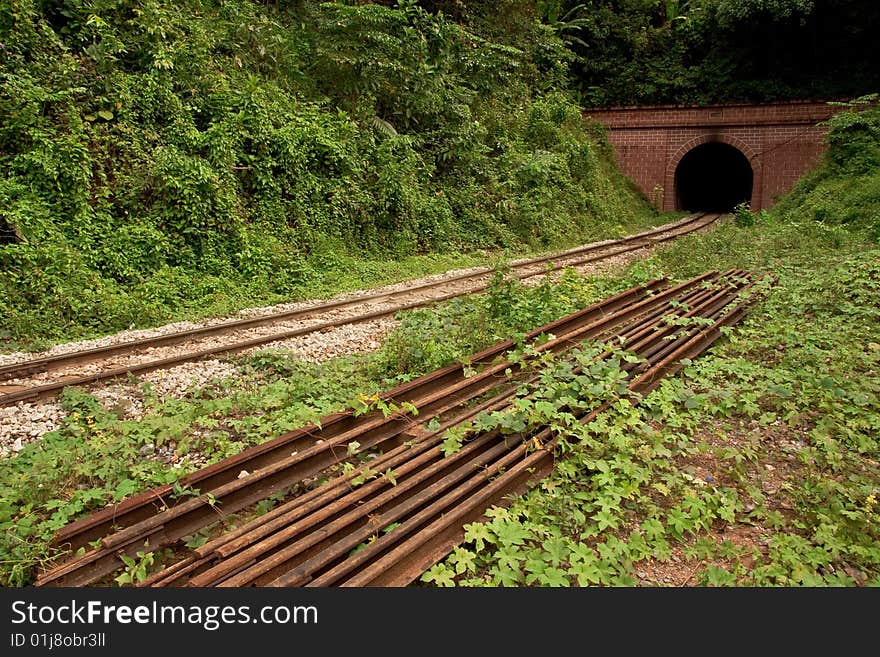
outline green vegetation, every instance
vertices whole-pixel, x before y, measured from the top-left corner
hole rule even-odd
[[[406,1],[394,7],[357,3],[260,3],[249,0],[68,0],[50,3],[24,0],[0,5],[0,206],[0,338],[21,344],[93,334],[276,301],[306,298],[444,268],[454,253],[482,249],[522,250],[561,246],[631,230],[657,218],[633,187],[612,168],[601,134],[590,134],[565,91],[567,51],[556,33],[538,21],[531,2],[512,2],[503,16],[470,12],[468,27]],[[415,255],[440,252],[447,258],[412,259]],[[472,264],[483,254],[459,260]]]
[[[299,362],[289,353],[267,351],[236,359],[242,373],[201,390],[194,390],[184,399],[160,399],[150,385],[141,384],[142,417],[127,420],[127,407],[106,408],[93,396],[77,388],[68,388],[60,401],[67,413],[60,429],[25,447],[15,458],[4,461],[0,477],[0,584],[18,586],[30,582],[37,567],[57,553],[51,546],[52,533],[60,527],[105,505],[164,483],[171,483],[198,467],[194,454],[209,464],[346,407],[361,409],[374,403],[376,393],[464,357],[474,351],[557,318],[606,295],[607,290],[568,272],[558,283],[545,282],[531,289],[498,276],[488,294],[449,302],[440,310],[420,310],[405,314],[401,326],[378,352],[364,357],[335,359],[318,366]],[[159,458],[164,448],[172,450],[173,458]],[[257,512],[268,511],[264,504]]]
[[[344,287],[353,282],[348,268],[377,280],[391,271],[370,264],[427,250],[546,246],[649,216],[611,173],[595,137],[585,134],[572,103],[556,90],[560,44],[580,34],[558,11],[544,28],[523,13],[506,12],[503,19],[523,28],[506,32],[476,11],[463,14],[464,28],[408,3],[396,9],[328,4],[97,2],[36,3],[21,0],[0,7],[6,58],[0,104],[13,121],[2,123],[0,157],[9,175],[0,182],[0,217],[28,241],[0,247],[0,310],[12,335],[31,338],[101,330],[240,301],[304,295],[311,284]],[[374,405],[375,393],[657,275],[685,278],[714,267],[774,271],[779,285],[711,350],[634,406],[622,396],[614,362],[590,372],[614,407],[585,427],[565,431],[555,472],[531,492],[467,528],[467,541],[423,577],[437,585],[747,585],[880,585],[878,481],[880,477],[880,109],[834,116],[827,160],[771,212],[745,212],[708,234],[690,236],[621,272],[587,279],[571,273],[531,289],[498,276],[487,294],[408,314],[378,353],[307,365],[280,351],[236,358],[244,374],[171,401],[142,385],[144,415],[135,421],[79,389],[65,392],[63,426],[4,462],[0,477],[0,585],[23,586],[55,555],[51,534],[65,523],[195,469],[197,455],[211,463],[338,409]],[[143,552],[120,564],[119,585],[143,580],[165,555]],[[570,369],[549,367],[543,384],[572,386]],[[251,511],[264,514],[278,499],[274,496]],[[175,497],[195,494],[178,484]]]
[[[876,126],[880,110],[845,114],[834,121],[828,161],[772,213],[762,212],[751,222],[730,222],[709,234],[689,237],[632,268],[621,282],[669,272],[682,277],[712,268],[738,267],[776,272],[779,285],[706,357],[699,358],[635,406],[623,399],[585,428],[566,432],[557,469],[532,492],[505,509],[489,510],[487,523],[469,525],[466,543],[424,575],[424,581],[442,585],[539,585],[543,586],[634,585],[642,581],[663,585],[831,586],[880,585],[880,540],[877,502],[880,453],[880,250],[877,246],[877,189],[880,167],[873,161],[880,139]],[[848,184],[855,166],[859,184]]]
[[[831,149],[825,165],[808,174],[790,194],[783,198],[776,208],[776,213],[784,218],[795,219],[803,215],[831,228],[848,227],[865,231],[875,239],[880,239],[880,111],[875,106],[879,95],[872,94],[851,101],[848,105],[852,110],[840,113],[828,121],[831,131],[829,137]]]
[[[880,6],[869,0],[626,0],[552,0],[538,3],[574,53],[573,80],[585,105],[692,103],[744,100],[761,101],[798,98],[853,98],[879,88],[878,65],[880,50],[875,36],[880,25]]]

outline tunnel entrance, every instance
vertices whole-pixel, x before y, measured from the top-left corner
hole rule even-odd
[[[744,154],[734,147],[722,142],[709,142],[696,147],[687,153],[678,164],[675,174],[676,201],[677,209],[686,211],[731,212],[737,204],[751,200],[753,184],[753,172],[749,161]]]

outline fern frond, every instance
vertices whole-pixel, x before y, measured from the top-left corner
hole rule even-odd
[[[377,116],[373,116],[369,120],[371,127],[386,137],[398,136],[398,132],[392,124],[385,120]]]

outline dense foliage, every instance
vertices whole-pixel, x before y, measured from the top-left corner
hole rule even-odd
[[[636,282],[661,274],[689,275],[729,267],[774,271],[779,282],[739,326],[725,332],[726,338],[634,406],[622,397],[588,426],[566,426],[562,412],[554,419],[563,429],[561,453],[552,475],[508,509],[489,509],[486,522],[468,525],[464,544],[425,574],[422,581],[442,586],[586,586],[593,585],[654,586],[880,586],[880,534],[878,530],[878,478],[880,474],[880,251],[877,247],[878,207],[877,110],[862,113],[846,112],[833,121],[830,154],[823,166],[777,209],[685,239],[632,268],[619,283]],[[554,393],[572,383],[564,368],[547,387]]]
[[[847,226],[868,231],[874,238],[880,240],[880,108],[876,105],[878,95],[874,94],[847,103],[852,110],[839,113],[829,120],[830,131],[829,138],[830,150],[825,163],[801,180],[791,194],[783,198],[775,210],[779,215],[791,218],[807,215],[826,226]]]
[[[491,510],[489,523],[470,525],[467,542],[424,578],[436,584],[518,584],[547,586],[638,583],[640,573],[662,584],[847,585],[880,582],[877,488],[880,426],[880,252],[877,248],[878,203],[846,183],[853,165],[867,182],[879,180],[877,112],[846,112],[835,117],[827,162],[775,211],[758,213],[751,221],[730,221],[710,233],[688,237],[622,273],[586,278],[572,272],[530,288],[497,274],[487,295],[459,298],[440,307],[410,312],[377,353],[311,365],[282,350],[237,357],[240,373],[175,400],[163,398],[147,383],[138,384],[143,413],[135,420],[124,406],[109,408],[84,390],[68,389],[61,401],[66,413],[60,428],[4,460],[0,469],[0,585],[23,586],[58,553],[51,543],[54,530],[109,503],[177,478],[195,468],[198,454],[211,463],[347,406],[361,404],[377,392],[460,359],[499,340],[512,337],[622,289],[662,275],[685,278],[708,269],[736,267],[776,272],[779,282],[724,339],[635,407],[625,402],[565,438],[554,475],[510,510]],[[168,555],[149,552],[119,576],[121,584],[142,578]],[[568,386],[572,368],[558,367],[540,381]],[[278,500],[273,496],[245,514],[263,514]],[[620,371],[611,364],[593,373],[619,380]],[[192,546],[204,542],[210,532],[201,531],[188,538]],[[156,454],[167,447],[175,453],[172,463]],[[820,205],[835,196],[839,206]]]
[[[585,104],[643,104],[803,98],[853,98],[880,88],[880,44],[875,37],[880,24],[880,5],[869,0],[591,0],[558,0],[538,3],[577,56],[573,75]]]
[[[362,261],[438,251],[554,245],[613,232],[652,213],[609,166],[599,136],[586,133],[577,107],[563,92],[569,53],[554,31],[539,21],[530,3],[508,1],[510,12],[469,12],[469,28],[408,1],[391,6],[356,3],[256,2],[252,0],[6,0],[0,4],[0,214],[0,329],[6,338],[60,337],[152,323],[176,314],[199,314],[265,300],[313,295],[334,286],[358,287]]]

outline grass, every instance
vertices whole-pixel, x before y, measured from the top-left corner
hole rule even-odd
[[[561,586],[568,585],[856,585],[880,583],[877,498],[880,397],[880,249],[862,232],[762,214],[750,226],[730,222],[709,233],[688,237],[616,274],[585,278],[568,271],[559,283],[527,288],[498,276],[487,296],[454,300],[438,310],[411,311],[377,353],[308,365],[281,351],[236,358],[243,375],[194,391],[183,400],[162,400],[144,386],[145,415],[141,421],[126,420],[120,410],[107,410],[90,394],[71,388],[61,400],[68,413],[61,427],[5,463],[0,479],[0,581],[7,586],[24,586],[54,555],[51,534],[63,524],[160,483],[173,482],[196,466],[188,454],[199,453],[210,463],[354,403],[359,396],[386,389],[632,285],[666,273],[680,279],[708,269],[742,268],[775,271],[780,283],[726,338],[635,407],[623,401],[582,431],[568,436],[555,472],[528,495],[488,513],[488,523],[470,525],[466,542],[425,575],[425,584]],[[143,456],[164,445],[178,454],[175,464]],[[126,570],[140,577],[148,572],[146,557]]]
[[[128,329],[149,328],[171,322],[203,320],[207,318],[229,315],[246,308],[325,298],[356,290],[378,287],[455,269],[490,265],[501,266],[506,260],[564,249],[587,242],[620,237],[673,221],[686,213],[669,213],[661,215],[639,208],[614,225],[595,226],[595,230],[561,237],[548,249],[524,244],[504,249],[481,249],[465,252],[431,253],[394,259],[349,255],[343,245],[327,244],[313,253],[305,263],[291,264],[302,268],[302,280],[298,286],[283,294],[266,292],[264,287],[209,277],[203,281],[176,282],[171,286],[204,287],[200,293],[187,293],[175,302],[151,306],[154,311],[132,313]],[[57,343],[101,337],[111,331],[117,318],[101,317],[108,309],[92,308],[95,318],[86,323],[72,322],[62,329],[46,332],[41,330],[21,335],[0,329],[0,353],[43,350]]]
[[[683,276],[712,268],[773,269],[780,283],[725,340],[644,399],[637,408],[624,401],[580,432],[566,436],[567,450],[553,474],[529,494],[487,514],[488,522],[469,525],[466,542],[424,576],[425,583],[474,586],[521,585],[560,586],[611,585],[819,586],[880,585],[880,539],[877,504],[880,475],[880,249],[862,234],[807,221],[778,221],[765,213],[753,227],[723,226],[709,234],[689,237],[630,269],[623,280],[667,273]]]

